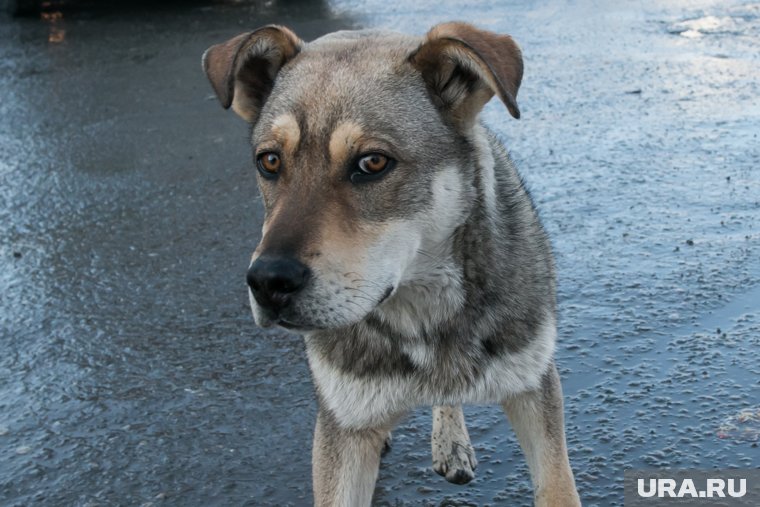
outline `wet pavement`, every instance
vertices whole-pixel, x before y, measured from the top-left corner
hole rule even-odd
[[[742,427],[742,415],[760,408],[760,135],[760,3],[687,1],[645,6],[638,2],[426,2],[406,3],[375,0],[201,3],[48,13],[40,19],[0,20],[0,505],[309,505],[311,495],[309,454],[316,407],[301,340],[283,331],[258,331],[247,308],[244,271],[259,234],[261,216],[244,123],[218,106],[200,69],[200,54],[209,45],[268,22],[287,24],[306,40],[339,28],[379,26],[420,34],[436,21],[461,19],[514,35],[523,48],[527,69],[518,100],[524,117],[514,122],[496,102],[488,106],[484,119],[504,138],[533,193],[556,250],[560,282],[560,337],[558,362],[564,381],[570,457],[585,506],[621,506],[623,469],[650,467],[760,467],[757,428]],[[375,498],[376,505],[531,505],[527,472],[513,434],[497,407],[469,407],[465,413],[480,463],[474,481],[465,487],[448,484],[430,469],[430,411],[413,412],[395,431],[393,450],[384,457]]]

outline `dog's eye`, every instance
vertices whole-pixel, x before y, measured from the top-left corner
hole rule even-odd
[[[265,152],[258,155],[257,160],[257,166],[260,172],[264,177],[271,178],[275,177],[279,172],[281,165],[281,160],[279,154],[272,152]]]
[[[367,174],[376,174],[386,169],[389,163],[389,159],[384,155],[377,153],[372,153],[361,158],[358,162],[358,166],[361,171]]]
[[[381,177],[391,169],[394,165],[395,161],[389,157],[380,153],[370,153],[359,158],[356,162],[349,179],[354,183],[360,183],[377,179]]]

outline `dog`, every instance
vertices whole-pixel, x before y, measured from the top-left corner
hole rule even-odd
[[[566,507],[581,505],[566,450],[561,383],[553,360],[556,332],[555,270],[550,244],[526,187],[501,142],[478,119],[481,109],[495,94],[515,119],[520,116],[516,98],[523,74],[522,52],[512,38],[459,22],[436,24],[424,37],[374,30],[336,32],[306,43],[285,26],[268,25],[209,48],[203,55],[203,67],[220,102],[250,123],[256,174],[265,211],[262,234],[246,276],[255,323],[262,327],[279,326],[303,335],[319,404],[312,458],[314,502],[318,506],[365,506],[371,503],[383,446],[397,420],[417,406],[433,406],[432,452],[434,469],[452,483],[471,481],[477,462],[464,421],[462,403],[497,403],[502,406],[520,442],[530,469],[536,506]]]

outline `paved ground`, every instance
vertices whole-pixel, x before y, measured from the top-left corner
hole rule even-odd
[[[354,0],[288,1],[177,4],[149,10],[135,6],[69,12],[39,20],[0,20],[0,505],[306,505],[310,497],[309,453],[315,406],[301,341],[283,332],[257,331],[249,315],[243,278],[247,260],[258,239],[261,217],[243,122],[218,107],[199,68],[204,48],[241,31],[272,22],[286,23],[307,40],[337,28],[379,26],[420,33],[437,20],[462,19],[514,35],[524,49],[526,74],[519,98],[524,119],[513,121],[497,103],[488,107],[485,120],[504,137],[533,192],[556,249],[560,274],[561,338],[557,357],[564,380],[570,453],[585,506],[622,506],[622,471],[634,467],[760,467],[757,433],[737,422],[738,413],[760,407],[760,118],[760,3],[676,1],[665,7],[632,2],[486,2]],[[450,485],[430,470],[428,410],[415,411],[396,431],[393,450],[384,458],[376,495],[376,505],[530,505],[529,485],[520,452],[502,414],[493,407],[471,407],[466,414],[480,462],[476,481],[465,487]]]

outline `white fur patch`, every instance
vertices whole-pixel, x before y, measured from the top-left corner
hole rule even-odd
[[[448,166],[439,170],[432,185],[433,202],[427,217],[428,221],[424,236],[427,243],[434,244],[448,240],[450,235],[457,226],[464,222],[464,213],[466,208],[464,200],[464,185],[461,170],[455,166]]]
[[[416,366],[423,368],[429,368],[433,366],[435,358],[434,349],[421,341],[414,341],[412,342],[405,343],[401,346],[403,351]]]
[[[343,428],[366,428],[383,426],[396,415],[404,412],[412,407],[412,384],[399,378],[359,378],[353,375],[344,373],[332,366],[309,348],[307,339],[307,353],[310,367],[323,401]]]
[[[480,171],[482,187],[486,209],[489,216],[495,216],[496,212],[496,195],[495,162],[492,151],[485,128],[482,125],[478,124],[473,127],[474,134],[473,139],[473,143],[477,154],[477,158],[480,164]]]

